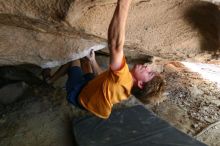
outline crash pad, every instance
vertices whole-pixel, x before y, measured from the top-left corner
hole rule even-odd
[[[178,130],[167,122],[161,119],[141,105],[139,105],[132,107],[118,110],[114,110],[108,120],[104,120],[94,116],[87,116],[73,119],[73,131],[77,145],[80,146],[207,146],[202,143],[182,132]]]

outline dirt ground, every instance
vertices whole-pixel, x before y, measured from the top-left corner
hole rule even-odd
[[[71,146],[76,145],[72,131],[72,121],[75,117],[84,115],[88,113],[75,108],[67,103],[65,97],[66,95],[64,87],[66,76],[60,80],[52,87],[44,85],[36,86],[30,86],[28,92],[16,102],[6,105],[0,105],[0,146],[28,146],[30,145],[35,146],[41,145],[42,146]],[[197,73],[194,73],[187,69],[180,62],[160,62],[163,66],[163,74],[166,80],[166,91],[163,96],[167,99],[158,105],[143,105],[152,111],[178,129],[191,136],[211,146],[220,146],[220,97],[220,89],[217,88],[216,84],[210,82],[202,79]],[[135,97],[131,97],[130,99],[115,106],[117,108],[121,106],[126,106],[128,107],[137,104],[142,104]],[[103,65],[105,61],[102,60],[101,64]]]
[[[219,146],[220,144],[219,130],[220,110],[220,90],[217,85],[209,81],[203,79],[198,73],[194,73],[187,69],[181,64],[173,62],[168,65],[175,69],[171,71],[167,71],[165,74],[167,85],[167,100],[162,103],[158,106],[152,107],[152,110],[160,117],[164,119],[180,130],[211,146]]]

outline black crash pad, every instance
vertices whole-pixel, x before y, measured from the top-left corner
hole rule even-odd
[[[109,119],[105,120],[93,116],[89,116],[78,118],[73,120],[73,130],[76,142],[80,146],[207,146],[200,142],[178,130],[165,121],[159,118],[149,111],[140,105],[129,108],[123,109],[113,111]]]

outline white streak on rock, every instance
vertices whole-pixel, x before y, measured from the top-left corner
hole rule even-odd
[[[107,43],[100,43],[102,44],[98,44],[93,46],[89,48],[83,49],[85,50],[78,53],[76,53],[70,54],[69,58],[68,58],[64,60],[59,60],[61,61],[56,60],[47,62],[41,65],[42,68],[50,68],[62,65],[70,61],[79,59],[84,57],[89,54],[89,52],[93,49],[95,51],[101,50],[102,49],[106,47],[107,47]]]

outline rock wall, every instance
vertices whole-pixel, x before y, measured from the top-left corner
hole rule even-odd
[[[59,66],[59,65],[67,63],[68,61],[78,59],[85,56],[89,51],[91,49],[97,50],[101,49],[105,47],[105,43],[97,43],[97,41],[88,39],[78,36],[72,36],[70,37],[62,35],[58,35],[49,33],[38,32],[30,30],[17,27],[10,26],[0,25],[1,37],[1,45],[0,64],[4,65],[29,63],[38,65],[44,68],[51,67]]]
[[[6,0],[8,1],[0,0],[0,65],[13,64],[30,63],[46,67],[56,66],[81,57],[85,56],[91,47],[95,46],[95,50],[104,48],[107,34],[107,29],[115,8],[116,0],[83,0],[85,1],[76,0]],[[155,56],[172,59],[181,59],[192,58],[201,53],[211,53],[214,57],[219,56],[220,28],[220,14],[219,7],[211,3],[194,0],[133,0],[128,19],[126,35],[126,47],[131,51],[139,51],[145,54]]]
[[[5,14],[9,14],[19,16],[25,16],[31,18],[37,19],[41,19],[53,21],[62,21],[65,17],[71,4],[74,1],[70,0],[10,0],[4,1],[6,0],[0,0],[0,12]]]
[[[218,6],[211,3],[192,0],[145,0],[141,1],[134,1],[132,4],[127,25],[126,44],[129,45],[132,50],[140,50],[148,54],[171,59],[184,59],[189,57],[191,58],[202,52],[207,52],[215,54],[219,51],[220,33],[220,12]],[[115,7],[115,3],[109,3],[104,5],[100,4],[94,5],[88,8],[80,18],[72,20],[67,19],[70,25],[86,32],[87,33],[96,35],[101,37],[106,38],[106,31]],[[71,11],[67,14],[70,15]]]

